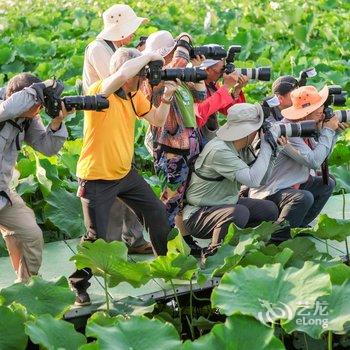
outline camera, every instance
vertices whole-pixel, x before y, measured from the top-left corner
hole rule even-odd
[[[246,76],[250,79],[264,81],[269,81],[271,77],[271,68],[269,67],[249,68],[236,68],[234,64],[235,57],[237,53],[241,52],[241,46],[237,45],[233,45],[229,47],[226,58],[225,73],[229,74],[235,71],[239,74],[242,74]]]
[[[100,111],[109,107],[109,102],[106,97],[102,95],[82,96],[67,96],[62,98],[60,97],[64,89],[63,83],[59,81],[56,81],[56,86],[44,89],[44,101],[45,111],[52,119],[58,116],[61,109],[61,102],[63,102],[68,112],[73,109],[80,110],[93,110]]]
[[[217,45],[213,46],[207,46],[193,47],[189,50],[190,58],[192,59],[194,58],[198,55],[204,55],[207,59],[220,60],[226,58],[227,54],[226,50],[221,46]]]
[[[313,67],[312,67],[301,71],[298,80],[298,85],[299,87],[304,86],[306,85],[307,81],[308,78],[315,77],[317,74],[316,69]]]
[[[149,62],[147,67],[145,69],[145,74],[151,86],[157,85],[162,81],[175,81],[178,79],[184,82],[198,82],[207,79],[207,74],[205,71],[198,68],[181,68],[163,69],[163,62],[159,60]]]
[[[334,111],[334,115],[338,118],[339,122],[341,122],[350,123],[350,110],[336,110],[338,111]]]
[[[346,92],[342,90],[341,86],[335,85],[331,85],[327,88],[329,89],[329,94],[327,99],[324,104],[324,107],[325,121],[327,121],[333,117],[333,115],[336,115],[340,121],[345,122],[349,121],[350,120],[348,111],[347,110],[339,111],[334,112],[332,107],[330,107],[331,105],[338,106],[344,106],[346,103]],[[344,119],[342,118],[348,118],[346,119],[342,120]]]

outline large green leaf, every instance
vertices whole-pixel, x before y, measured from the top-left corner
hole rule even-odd
[[[110,314],[117,315],[127,315],[138,316],[150,313],[154,310],[156,303],[153,299],[144,300],[140,298],[136,298],[130,296],[126,298],[118,301],[113,301],[113,306],[110,311]]]
[[[76,350],[80,346],[86,343],[86,337],[82,334],[75,331],[73,324],[72,324],[62,320],[58,320],[49,315],[41,315],[33,321],[26,323],[25,331],[33,343],[50,350],[60,349],[71,350]]]
[[[201,337],[197,340],[193,342],[187,341],[184,343],[183,350],[248,350],[281,350],[285,349],[282,342],[274,336],[274,332],[273,329],[262,324],[258,321],[251,317],[242,315],[234,315],[227,318],[225,324],[215,325],[209,334]]]
[[[311,229],[308,228],[304,229],[293,230],[292,233],[295,236],[301,233],[307,233],[311,234],[316,237],[323,239],[328,239],[340,241],[345,241],[346,237],[350,235],[350,220],[334,219],[329,217],[325,214],[321,214],[316,225]]]
[[[44,208],[45,217],[49,220],[61,231],[65,233],[68,237],[72,238],[81,236],[84,233],[85,229],[81,205],[79,198],[65,190],[64,188],[60,188],[53,191],[46,197],[46,204]]]
[[[93,321],[88,323],[86,330],[86,335],[90,337],[96,337],[98,346],[97,349],[104,350],[116,349],[121,350],[152,350],[156,349],[179,350],[181,345],[178,334],[175,328],[168,323],[164,323],[155,319],[149,319],[143,316],[136,316],[128,319],[116,318],[113,326],[103,326]]]
[[[188,256],[181,254],[169,253],[165,256],[159,256],[154,260],[150,264],[151,271],[151,275],[156,278],[162,278],[166,281],[169,281],[175,279],[191,280],[196,272],[199,268],[198,264],[197,259],[192,256]]]
[[[0,350],[22,350],[26,349],[27,341],[27,337],[24,332],[24,328],[25,316],[22,310],[14,308],[12,309],[8,307],[4,306],[0,306]]]
[[[314,338],[319,338],[324,332],[331,331],[337,333],[344,333],[350,330],[350,283],[349,281],[340,286],[338,285],[333,285],[331,294],[321,297],[314,303],[308,303],[304,306],[303,310],[299,312],[293,320],[283,325],[283,328],[289,333],[296,331],[296,330],[304,332]]]
[[[326,270],[330,276],[332,284],[333,285],[342,285],[345,281],[350,280],[350,267],[346,265],[343,263],[338,263],[331,266],[327,267],[326,266]]]
[[[46,281],[38,277],[32,277],[28,284],[15,284],[1,290],[0,295],[4,297],[5,301],[5,305],[10,305],[13,301],[22,304],[26,309],[28,313],[37,316],[45,313],[57,317],[62,316],[67,309],[74,303],[75,297],[74,293],[69,289],[67,280],[64,276],[55,282]]]
[[[112,287],[117,285],[122,282],[126,282],[135,287],[139,287],[148,282],[151,277],[149,264],[146,262],[127,262],[127,248],[125,243],[116,241],[108,243],[101,239],[99,239],[94,242],[84,242],[78,246],[78,253],[69,259],[75,261],[77,268],[90,268],[95,275],[107,277],[109,286]]]
[[[52,181],[47,178],[46,174],[46,170],[41,166],[39,157],[35,154],[36,166],[36,177],[39,183],[39,185],[44,197],[48,196],[50,194],[52,185]]]
[[[218,307],[221,312],[228,316],[237,313],[254,316],[263,322],[274,322],[279,319],[284,320],[290,320],[294,317],[296,310],[300,307],[299,303],[305,300],[314,301],[319,297],[323,295],[329,294],[331,287],[330,278],[328,274],[322,271],[318,265],[306,262],[302,268],[298,269],[293,267],[283,270],[282,264],[266,265],[261,268],[250,266],[243,268],[239,266],[232,271],[224,275],[218,287],[213,290],[211,297],[213,307]]]

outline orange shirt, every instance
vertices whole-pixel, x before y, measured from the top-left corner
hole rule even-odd
[[[84,112],[84,131],[82,151],[77,166],[77,176],[82,179],[89,180],[117,180],[126,176],[131,169],[132,160],[134,152],[134,140],[135,122],[137,117],[134,111],[130,99],[126,100],[114,94],[108,96],[109,108],[104,111],[99,112],[91,110]],[[142,92],[138,91],[133,98],[133,102],[138,116],[148,112],[150,108],[150,103]],[[99,94],[101,90],[102,81],[98,81],[89,88],[88,95]]]

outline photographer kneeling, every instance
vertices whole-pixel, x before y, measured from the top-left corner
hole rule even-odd
[[[239,198],[238,194],[241,184],[251,187],[258,187],[263,180],[272,160],[272,147],[263,136],[261,142],[261,152],[251,167],[244,161],[248,158],[245,152],[251,144],[263,123],[264,114],[260,105],[243,103],[234,105],[228,109],[227,122],[217,131],[217,136],[206,145],[196,161],[190,183],[186,193],[187,204],[184,209],[184,221],[187,232],[198,238],[213,238],[207,252],[209,254],[216,249],[227,233],[229,225],[233,223],[239,227],[252,226],[257,225],[263,221],[275,221],[278,216],[278,208],[274,203],[268,200],[259,200],[247,198]],[[277,133],[273,126],[267,133],[276,143]],[[279,141],[284,142],[284,138]]]
[[[288,222],[291,227],[305,227],[316,218],[333,192],[335,181],[327,175],[329,183],[324,183],[323,177],[318,175],[317,171],[331,152],[337,136],[336,130],[345,128],[346,124],[339,123],[338,118],[333,116],[329,121],[324,121],[324,104],[328,97],[328,89],[326,85],[319,93],[314,86],[305,86],[291,91],[292,106],[281,111],[284,118],[281,123],[299,122],[307,120],[317,122],[321,128],[318,139],[297,137],[290,137],[287,144],[277,157],[274,167],[265,185],[257,189],[251,189],[249,194],[251,198],[267,199],[276,203],[280,211],[278,222]],[[290,239],[290,231],[287,227],[272,238],[277,243]]]
[[[0,104],[0,152],[2,156],[0,163],[1,170],[0,175],[0,229],[7,247],[13,267],[17,275],[17,282],[26,282],[30,276],[37,274],[41,265],[43,245],[42,231],[36,222],[33,210],[29,208],[18,194],[9,188],[21,143],[24,141],[36,150],[48,156],[58,153],[68,135],[66,128],[62,122],[68,113],[62,103],[62,110],[57,117],[52,120],[49,126],[45,128],[39,115],[43,101],[43,89],[53,85],[55,81],[49,80],[42,83],[40,79],[28,73],[23,73],[13,77],[9,82],[6,91],[6,100]]]
[[[139,89],[145,78],[144,68],[150,61],[163,60],[159,54],[154,53],[142,54],[136,49],[119,48],[113,55],[110,62],[110,76],[92,85],[89,89],[89,94],[103,94],[108,98],[109,108],[102,112],[90,111],[85,112],[83,145],[77,168],[77,175],[79,179],[79,189],[87,232],[84,239],[93,241],[99,238],[106,239],[107,231],[111,208],[117,197],[133,210],[149,232],[152,245],[155,252],[159,255],[165,255],[167,250],[167,237],[170,230],[166,214],[165,207],[153,192],[151,188],[132,166],[132,161],[134,150],[134,139],[135,123],[137,118],[143,118],[153,125],[159,127],[163,125],[169,112],[170,102],[178,85],[174,82],[165,82],[161,102],[158,108],[153,107],[144,95]],[[70,280],[77,293],[76,305],[85,305],[90,303],[90,299],[86,291],[90,284],[88,280],[92,277],[89,268],[77,271],[70,276]]]

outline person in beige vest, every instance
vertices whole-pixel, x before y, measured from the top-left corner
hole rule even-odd
[[[83,74],[83,90],[85,94],[89,87],[97,81],[107,78],[110,74],[109,70],[110,60],[113,54],[118,48],[129,44],[134,39],[134,34],[142,23],[148,22],[146,18],[137,16],[130,6],[122,4],[116,4],[107,9],[103,14],[104,29],[97,35],[97,38],[88,45],[85,51]],[[143,238],[143,229],[135,214],[122,202],[117,198],[111,210],[107,239],[114,240],[122,240],[128,245],[130,253],[152,254],[152,245]]]

